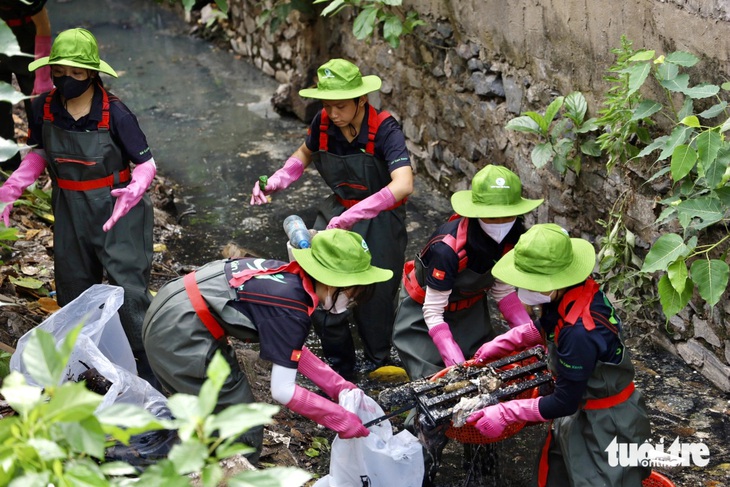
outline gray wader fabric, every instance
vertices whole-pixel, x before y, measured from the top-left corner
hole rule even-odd
[[[113,141],[107,128],[93,132],[72,132],[55,127],[49,120],[43,123],[43,142],[50,161],[48,166],[53,182],[52,202],[55,220],[54,229],[54,261],[58,304],[64,306],[94,284],[102,283],[104,270],[110,283],[124,288],[124,302],[119,311],[120,319],[133,351],[143,352],[141,335],[142,323],[151,298],[148,288],[153,255],[153,210],[149,196],[145,194],[141,201],[119,220],[109,232],[104,232],[102,226],[111,217],[115,200],[110,193],[111,189],[122,188],[127,183],[81,191],[68,190],[58,187],[57,180],[90,181],[113,175],[116,183],[119,179],[119,172],[129,166],[123,160],[120,150]]]
[[[586,410],[582,408],[571,416],[555,419],[552,424],[552,437],[548,452],[548,475],[547,485],[551,487],[641,487],[643,479],[649,476],[651,471],[650,467],[611,467],[608,463],[608,454],[605,450],[616,436],[618,443],[635,443],[639,445],[650,438],[650,425],[643,395],[636,389],[627,400],[610,408]],[[634,380],[634,368],[627,350],[625,346],[622,361],[617,364],[599,362],[589,380],[584,399],[601,399],[620,393]],[[554,374],[557,357],[556,348],[553,342],[548,342],[550,368]]]
[[[481,345],[494,338],[495,333],[491,324],[486,293],[491,286],[494,280],[490,272],[479,274],[467,268],[457,275],[449,300],[450,304],[459,301],[480,292],[484,294],[483,298],[469,307],[456,311],[444,310],[444,320],[448,324],[454,339],[467,359],[473,356]],[[422,305],[410,296],[404,286],[400,293],[401,303],[397,310],[393,335],[393,343],[409,376],[413,380],[432,375],[445,367],[442,359],[428,332],[428,328],[424,320]],[[415,271],[419,283],[425,283],[423,266],[419,258],[415,258]]]
[[[380,212],[375,218],[356,223],[351,230],[362,236],[370,249],[373,265],[393,271],[393,278],[386,282],[376,284],[372,299],[352,312],[352,316],[363,343],[366,358],[379,366],[389,362],[396,300],[404,263],[407,235],[405,226],[406,210],[403,204],[394,209]],[[336,199],[335,195],[346,200],[361,200],[376,193],[391,182],[386,163],[366,153],[344,156],[339,156],[320,151],[313,154],[313,161],[323,178],[335,194],[328,197],[320,207],[314,228],[323,231],[332,217],[342,214],[346,208]],[[349,329],[348,314],[324,316],[323,311],[313,313],[313,325],[320,335],[325,356],[331,361],[334,369],[347,375],[349,370],[354,370],[355,354],[354,344]]]
[[[164,285],[155,297],[145,317],[143,328],[144,343],[151,366],[160,382],[169,392],[197,395],[206,379],[206,370],[216,351],[220,351],[231,367],[231,373],[222,386],[215,411],[219,412],[232,405],[257,402],[245,374],[240,368],[235,352],[225,337],[216,341],[196,313],[188,296],[181,277]],[[244,316],[226,303],[236,298],[235,291],[228,283],[224,269],[225,261],[215,261],[196,270],[196,279],[201,294],[209,306],[211,313],[228,334],[244,340],[258,341],[258,334],[254,325]],[[263,426],[250,429],[240,440],[256,449],[255,455],[248,457],[250,461],[256,462],[261,451],[263,438]]]

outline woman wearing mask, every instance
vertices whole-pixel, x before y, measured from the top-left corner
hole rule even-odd
[[[650,473],[651,467],[611,465],[606,450],[612,443],[642,445],[650,436],[650,425],[643,396],[634,385],[634,368],[622,338],[622,323],[610,302],[590,275],[595,265],[596,255],[591,243],[583,239],[571,238],[565,230],[554,224],[534,225],[521,237],[515,247],[494,266],[493,273],[497,278],[517,287],[519,296],[536,311],[535,322],[516,327],[480,347],[475,356],[478,361],[488,362],[539,344],[548,346],[550,368],[556,379],[554,392],[544,397],[508,401],[476,411],[468,419],[482,434],[490,438],[499,437],[508,425],[517,422],[552,422],[541,456],[533,486],[582,486],[637,487]]]
[[[471,357],[481,344],[493,338],[494,334],[490,321],[486,295],[488,291],[497,300],[499,308],[511,327],[530,322],[529,318],[513,287],[495,280],[490,272],[494,264],[513,247],[524,230],[523,221],[518,217],[533,210],[544,201],[523,199],[521,182],[516,174],[503,166],[487,165],[473,177],[471,190],[456,192],[451,199],[452,206],[457,215],[437,229],[414,261],[405,264],[401,300],[395,320],[393,342],[411,380],[429,376],[448,366],[464,362],[465,357]]]
[[[148,288],[153,255],[153,211],[150,199],[145,193],[156,173],[155,161],[137,119],[123,103],[103,87],[100,73],[116,77],[116,72],[99,57],[97,41],[91,32],[78,27],[61,32],[52,45],[50,54],[29,64],[30,71],[49,65],[55,88],[33,100],[29,129],[28,144],[34,147],[0,189],[0,217],[7,227],[13,202],[48,168],[53,185],[52,202],[54,217],[54,263],[58,305],[65,306],[93,284],[101,283],[105,273],[111,284],[124,288],[124,303],[119,311],[122,324],[136,358],[140,376],[148,380],[153,378],[147,366],[141,339],[141,325],[151,297]]]
[[[370,434],[359,418],[337,404],[340,392],[355,388],[309,351],[304,345],[311,326],[311,315],[318,307],[331,314],[341,314],[371,297],[373,284],[391,279],[391,271],[372,266],[367,244],[358,234],[340,229],[317,232],[309,249],[293,249],[294,261],[287,263],[259,258],[249,258],[215,261],[184,277],[167,283],[154,298],[145,318],[143,333],[145,346],[155,374],[168,392],[197,394],[205,381],[207,365],[219,349],[230,363],[232,372],[224,384],[218,399],[217,411],[238,403],[251,403],[255,400],[248,382],[226,337],[259,342],[261,358],[272,362],[271,385],[272,397],[292,410],[337,432],[343,438],[361,437]],[[297,370],[309,378],[335,402],[295,385]],[[243,441],[258,450],[251,460],[256,460],[261,448],[263,429],[259,427],[244,434]]]

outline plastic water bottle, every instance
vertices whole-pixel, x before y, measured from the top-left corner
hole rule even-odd
[[[292,247],[300,249],[309,248],[311,245],[311,236],[307,227],[302,218],[296,215],[290,215],[284,220],[283,224],[284,230]]]

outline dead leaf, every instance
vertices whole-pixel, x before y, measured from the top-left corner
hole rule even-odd
[[[46,297],[41,297],[43,298],[39,298],[37,302],[42,310],[48,313],[53,313],[59,310],[60,306],[58,304],[54,299]]]

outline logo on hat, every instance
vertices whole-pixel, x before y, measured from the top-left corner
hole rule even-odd
[[[363,249],[365,252],[369,252],[369,248],[367,244],[364,239],[361,241],[361,245]]]
[[[325,68],[324,71],[324,78],[335,78],[335,76],[329,68]]]
[[[506,185],[506,181],[504,177],[499,177],[495,180],[495,184],[490,187],[493,188],[504,189],[508,189],[511,187],[508,185]]]

